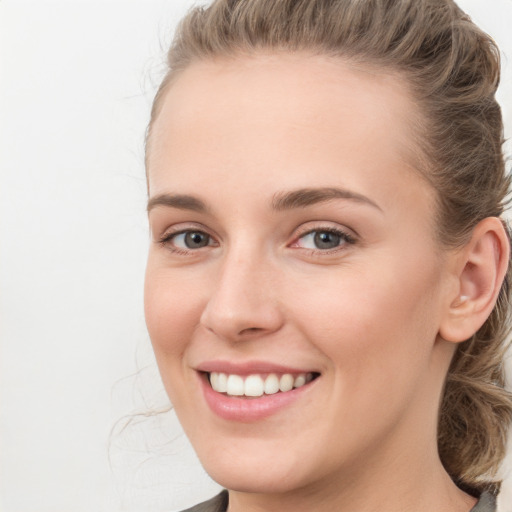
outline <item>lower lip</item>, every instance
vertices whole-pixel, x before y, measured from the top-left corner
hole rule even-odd
[[[315,382],[315,380],[305,385],[287,392],[280,392],[270,395],[265,395],[255,398],[247,398],[230,396],[216,392],[211,387],[206,374],[200,374],[200,378],[205,399],[211,410],[218,416],[226,420],[246,423],[258,421],[273,415],[297,400],[307,392]]]

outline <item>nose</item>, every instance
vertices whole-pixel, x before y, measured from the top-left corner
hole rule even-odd
[[[236,342],[270,334],[279,330],[283,324],[283,315],[277,299],[276,285],[270,265],[246,255],[241,254],[226,259],[212,285],[212,289],[200,319],[201,325],[218,337],[230,342]]]

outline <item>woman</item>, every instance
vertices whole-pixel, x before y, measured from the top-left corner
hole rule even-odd
[[[495,511],[496,470],[503,457],[507,429],[512,417],[512,402],[504,387],[502,359],[509,321],[510,243],[502,218],[509,182],[503,166],[501,112],[493,96],[500,78],[497,47],[449,0],[216,0],[207,9],[194,9],[182,22],[169,53],[169,71],[155,98],[147,140],[148,208],[152,240],[147,267],[145,296],[146,320],[164,385],[178,416],[208,474],[229,491],[191,511],[243,511]]]

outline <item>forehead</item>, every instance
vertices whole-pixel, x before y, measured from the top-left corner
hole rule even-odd
[[[268,179],[277,185],[282,177],[284,189],[287,185],[286,180],[292,172],[296,186],[311,186],[312,177],[316,177],[318,186],[331,186],[330,177],[334,166],[340,169],[340,179],[351,182],[336,185],[367,186],[361,180],[383,180],[383,173],[396,173],[396,169],[410,169],[416,147],[412,138],[416,108],[406,82],[401,77],[373,68],[322,55],[286,54],[266,54],[195,62],[178,75],[163,98],[160,112],[152,127],[148,148],[148,167],[150,195],[168,191],[170,180],[173,187],[200,186],[211,176],[225,185],[240,177],[247,186],[266,188]],[[322,172],[328,169],[329,179],[323,181]],[[420,173],[410,172],[417,179]]]

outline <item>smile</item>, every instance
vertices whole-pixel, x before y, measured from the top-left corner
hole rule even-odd
[[[321,373],[314,371],[307,371],[282,367],[278,365],[261,362],[250,362],[243,364],[234,364],[225,361],[205,363],[196,368],[200,386],[206,403],[213,413],[224,420],[247,423],[263,420],[280,412],[290,407],[299,400],[307,400],[320,380]]]
[[[229,396],[248,397],[260,397],[264,395],[272,395],[278,393],[286,393],[296,388],[300,388],[315,379],[315,375],[311,372],[295,374],[287,373],[281,374],[271,373],[267,375],[255,374],[244,376],[219,372],[212,372],[207,376],[212,389],[219,393],[224,393]]]

